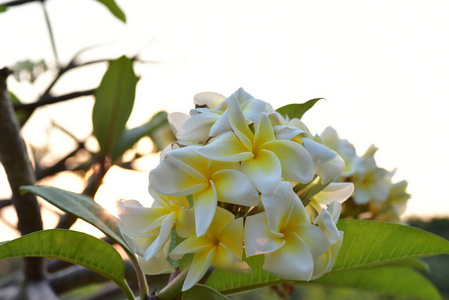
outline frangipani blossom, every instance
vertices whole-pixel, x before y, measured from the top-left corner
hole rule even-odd
[[[189,236],[194,232],[193,221],[193,211],[188,209],[188,203],[186,197],[172,197],[164,199],[158,196],[152,207],[143,207],[138,201],[132,200],[126,200],[118,203],[118,207],[120,223],[120,229],[124,237],[133,248],[136,253],[145,261],[153,261],[151,270],[148,266],[148,273],[157,274],[169,270],[168,265],[163,262],[166,258],[168,253],[167,243],[169,244],[172,231],[176,223],[177,235],[185,237]],[[158,263],[153,262],[158,261]]]
[[[183,241],[171,251],[170,256],[174,259],[179,259],[185,254],[190,253],[194,253],[194,257],[183,285],[182,291],[188,290],[198,282],[204,275],[210,266],[234,272],[247,273],[251,272],[249,265],[241,259],[243,254],[243,218],[235,219],[234,215],[225,209],[218,207],[212,222],[205,235],[200,237],[192,236]]]
[[[314,225],[317,225],[322,231],[325,235],[330,245],[330,249],[320,255],[314,257],[314,269],[313,274],[311,278],[312,280],[320,277],[331,270],[333,266],[337,256],[341,248],[343,240],[343,232],[338,230],[336,224],[339,218],[341,211],[341,205],[338,201],[333,201],[328,207],[327,209],[323,209],[314,221]]]
[[[354,191],[354,184],[351,182],[332,182],[322,190],[314,196],[309,204],[306,209],[311,219],[315,218],[317,213],[318,215],[324,207],[326,207],[335,201],[341,204],[345,201],[350,197],[351,197]]]
[[[300,280],[310,280],[314,273],[315,267],[315,260],[321,264],[321,255],[330,250],[330,244],[327,237],[319,227],[312,224],[300,199],[293,191],[290,183],[284,181],[280,185],[276,193],[271,195],[262,195],[262,202],[266,212],[247,217],[245,225],[245,247],[247,256],[251,256],[259,254],[265,254],[264,270],[285,279]]]
[[[205,146],[197,149],[200,154],[212,160],[227,162],[241,162],[241,169],[243,173],[247,175],[256,188],[263,194],[270,194],[275,192],[282,178],[303,183],[311,182],[313,175],[313,163],[311,157],[302,145],[292,141],[276,139],[270,120],[266,114],[261,114],[259,122],[255,127],[255,134],[251,131],[241,109],[239,104],[235,98],[230,98],[227,111],[230,124],[232,128],[232,132],[226,132],[222,134]]]
[[[159,166],[150,172],[150,186],[162,194],[176,196],[188,195],[193,194],[193,208],[195,212],[195,224],[197,236],[202,236],[206,232],[214,217],[217,201],[247,206],[259,205],[259,194],[249,180],[243,173],[239,171],[240,166],[237,162],[233,163],[227,163],[212,161],[198,154],[199,146],[190,146],[166,152]]]
[[[194,100],[196,107],[190,113],[190,118],[187,114],[178,113],[170,114],[168,118],[171,125],[177,137],[180,141],[191,142],[198,142],[207,140],[209,138],[231,130],[231,126],[228,119],[227,114],[228,103],[230,99],[234,99],[239,103],[245,119],[249,122],[255,122],[259,120],[261,113],[266,111],[271,108],[266,102],[256,99],[247,93],[243,89],[239,89],[228,98],[226,99],[220,94],[208,92],[195,95]]]

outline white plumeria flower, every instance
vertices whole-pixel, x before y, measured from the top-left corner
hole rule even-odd
[[[170,256],[175,259],[179,259],[185,254],[190,253],[194,253],[194,257],[183,285],[182,291],[188,290],[198,282],[204,275],[211,265],[218,268],[233,272],[246,273],[252,272],[249,265],[241,259],[243,254],[243,218],[236,219],[232,213],[218,206],[212,222],[205,235],[200,237],[192,236],[183,241],[171,251]]]
[[[357,156],[354,146],[344,139],[340,139],[335,129],[331,127],[326,127],[324,131],[321,133],[320,137],[323,141],[326,146],[332,149],[338,153],[343,159],[345,163],[345,167],[339,176],[345,177],[350,176],[360,171],[359,169],[361,157]]]
[[[245,175],[239,171],[240,166],[237,162],[233,163],[227,163],[212,161],[198,154],[199,146],[190,146],[166,152],[159,166],[150,172],[150,186],[162,194],[175,196],[188,195],[193,195],[193,208],[195,212],[195,224],[197,236],[202,236],[207,230],[213,219],[217,205],[217,201],[247,206],[254,206],[259,204],[259,195],[257,191]]]
[[[285,279],[300,280],[309,280],[313,277],[315,266],[313,261],[318,260],[321,262],[321,255],[327,252],[330,248],[330,244],[325,234],[318,226],[312,225],[310,220],[300,199],[293,191],[290,183],[283,181],[280,185],[276,193],[272,195],[262,195],[262,203],[266,211],[246,218],[244,237],[247,256],[251,256],[259,254],[265,254],[265,259],[263,268],[268,272]]]
[[[203,156],[213,160],[228,162],[241,162],[241,166],[242,172],[246,174],[251,181],[262,194],[270,194],[275,192],[278,187],[282,177],[285,179],[303,183],[307,183],[311,181],[313,177],[313,164],[312,159],[307,150],[301,144],[287,140],[276,140],[272,126],[266,114],[261,114],[260,118],[254,134],[249,127],[239,104],[235,98],[230,98],[227,111],[229,120],[233,131],[224,133],[219,136],[209,144],[196,150]]]
[[[332,182],[322,190],[314,196],[309,204],[306,208],[309,215],[309,217],[313,218],[322,211],[323,208],[329,206],[332,202],[336,201],[341,204],[345,201],[350,197],[351,197],[354,191],[354,184],[351,182]]]
[[[338,201],[333,201],[326,210],[324,208],[314,221],[314,225],[317,225],[322,231],[325,235],[330,245],[330,249],[324,253],[318,256],[314,257],[314,270],[311,279],[316,279],[320,277],[331,270],[333,266],[337,256],[341,248],[343,240],[343,232],[338,230],[336,224],[339,218],[341,210],[341,205]]]
[[[194,232],[193,221],[193,211],[188,209],[188,200],[184,197],[169,197],[164,199],[156,195],[156,198],[153,207],[143,207],[137,200],[126,200],[118,203],[118,209],[120,222],[119,226],[123,236],[138,255],[145,261],[161,261],[167,257],[168,250],[163,250],[166,244],[170,242],[172,230],[177,223],[177,234],[182,237],[190,236]],[[156,274],[160,268],[155,266],[155,270],[151,271],[152,274]],[[158,263],[161,268],[164,264]]]
[[[169,114],[168,119],[171,125],[172,130],[180,141],[204,141],[211,137],[216,136],[231,129],[227,115],[228,102],[232,99],[237,100],[243,112],[245,119],[249,122],[254,122],[258,121],[262,112],[265,112],[272,107],[263,101],[256,99],[240,88],[228,98],[226,99],[222,95],[210,92],[197,94],[194,98],[194,102],[197,107],[190,112],[190,116],[180,113]]]

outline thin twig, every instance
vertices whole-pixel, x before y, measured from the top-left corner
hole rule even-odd
[[[30,111],[34,111],[36,108],[50,104],[52,104],[69,100],[80,97],[93,95],[95,91],[95,89],[89,89],[91,90],[79,91],[78,91],[66,94],[59,96],[55,96],[47,95],[42,97],[39,101],[31,103],[23,104],[14,104],[14,108],[17,109],[22,109]]]
[[[20,5],[33,2],[42,1],[40,0],[14,0],[16,1],[12,1],[1,4],[2,5],[8,7]]]
[[[7,207],[11,205],[12,205],[12,200],[10,199],[1,199],[0,202],[0,209]]]
[[[53,31],[48,13],[45,2],[44,0],[41,0],[42,7],[45,19],[46,24],[50,39],[51,43],[52,49],[54,56],[56,64],[59,68],[60,64],[60,63],[57,51],[55,40],[54,36]]]

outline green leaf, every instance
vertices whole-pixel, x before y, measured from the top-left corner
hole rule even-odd
[[[304,103],[298,104],[289,104],[279,108],[276,111],[285,117],[287,116],[291,119],[295,118],[299,119],[303,118],[301,117],[320,100],[325,99],[323,98],[314,98]]]
[[[398,266],[403,265],[417,267],[411,260],[415,258],[440,254],[449,254],[449,242],[440,237],[416,228],[397,224],[363,220],[340,220],[337,225],[339,229],[344,231],[343,245],[337,258],[331,273],[339,273],[346,270],[358,268],[381,267],[388,265]],[[238,274],[216,269],[205,283],[210,287],[224,294],[231,294],[251,289],[283,283],[288,281],[270,274],[262,269],[264,259],[262,255],[244,258],[253,270],[253,274]]]
[[[0,259],[16,257],[48,257],[51,259],[58,259],[83,266],[102,275],[116,283],[122,290],[127,295],[128,299],[135,299],[125,280],[125,266],[123,260],[118,252],[110,245],[98,239],[87,234],[75,231],[60,229],[51,229],[32,233],[5,243],[0,246]]]
[[[93,123],[93,132],[99,143],[102,155],[110,156],[116,152],[116,148],[120,147],[120,142],[127,122],[133,108],[135,95],[136,86],[138,79],[134,72],[132,60],[123,56],[110,62],[109,66],[100,84],[95,93],[95,102],[92,115]],[[111,157],[114,160],[118,157]]]
[[[200,299],[217,300],[222,300],[229,299],[229,298],[221,294],[215,290],[207,286],[203,285],[197,284],[190,289],[183,293],[183,295],[182,300],[196,300]]]
[[[404,297],[416,299],[437,300],[442,298],[436,287],[424,276],[412,268],[392,266],[387,267],[382,267],[363,269],[356,269],[330,273],[316,280],[310,282],[310,284],[315,284],[324,285],[327,287],[339,287],[350,288],[378,293],[381,296],[391,296]]]
[[[109,11],[116,17],[123,22],[126,23],[126,17],[124,13],[114,0],[96,0],[106,6]]]
[[[408,226],[397,224],[374,221],[363,220],[340,220],[337,225],[340,230],[344,231],[344,238],[342,247],[332,270],[335,271],[360,267],[370,267],[395,262],[400,260],[442,254],[449,254],[449,241],[438,236],[420,229]]]
[[[28,191],[43,198],[50,203],[67,213],[73,214],[96,227],[109,237],[131,253],[133,252],[123,238],[118,227],[118,220],[101,206],[92,200],[94,199],[82,194],[79,194],[48,186],[23,186],[20,188],[21,192]]]
[[[0,13],[5,12],[7,10],[7,6],[5,5],[0,5]]]
[[[131,129],[125,129],[122,136],[118,146],[113,150],[115,150],[112,156],[116,158],[120,157],[127,150],[131,148],[137,142],[142,138],[146,136],[151,137],[154,142],[157,143],[157,139],[154,137],[154,133],[160,129],[164,127],[168,127],[167,112],[161,111],[154,115],[150,121],[138,127]]]

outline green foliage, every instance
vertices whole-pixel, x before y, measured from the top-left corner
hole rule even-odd
[[[123,22],[126,23],[126,17],[124,13],[114,0],[96,0],[100,3],[107,7],[108,10],[116,17]]]
[[[315,284],[322,284],[327,287],[340,287],[351,288],[378,293],[382,295],[406,297],[416,299],[436,300],[441,299],[441,296],[433,284],[421,274],[412,268],[391,266],[373,268],[348,270],[339,272],[332,272],[310,283]]]
[[[430,283],[411,268],[415,267],[425,268],[411,258],[442,254],[449,254],[449,242],[433,234],[412,227],[396,224],[371,221],[349,220],[340,220],[338,224],[339,229],[344,231],[344,238],[342,247],[332,270],[327,276],[340,276],[354,276],[353,281],[341,282],[342,286],[348,286],[353,282],[355,288],[357,275],[344,275],[348,274],[368,274],[374,267],[378,267],[376,272],[380,274],[389,268],[388,270],[395,270],[403,276],[409,276],[411,281],[420,282],[428,287],[422,291],[426,295],[435,295]],[[263,255],[250,257],[245,259],[253,270],[253,274],[238,274],[216,269],[209,278],[206,284],[224,294],[231,294],[264,286],[269,286],[282,283],[287,281],[263,271]],[[365,288],[369,289],[376,289],[374,284],[378,284],[377,289],[381,292],[408,296],[402,281],[392,281],[386,289],[382,289],[382,283],[378,282]],[[364,275],[366,279],[370,275]]]
[[[163,128],[164,126],[168,126],[167,113],[162,111],[154,115],[151,120],[144,124],[138,127],[131,129],[125,129],[119,143],[115,149],[112,156],[115,157],[120,157],[125,151],[129,149],[137,142],[142,138],[146,136],[151,137],[153,141],[156,145],[161,144],[164,146],[166,145],[162,142],[158,142],[160,141],[153,135],[157,130]]]
[[[5,12],[7,10],[7,6],[5,5],[0,5],[0,13]]]
[[[102,155],[111,156],[113,161],[117,160],[116,154],[121,152],[115,149],[120,148],[120,144],[126,124],[133,108],[135,95],[136,86],[138,79],[134,72],[132,60],[124,56],[110,62],[109,66],[100,84],[95,93],[95,101],[92,118],[93,120],[93,132],[99,143]]]
[[[218,300],[224,300],[229,299],[229,298],[221,294],[215,290],[210,288],[210,287],[203,285],[198,284],[193,287],[185,292],[183,294],[182,300],[195,300],[199,299]]]
[[[291,119],[296,118],[301,119],[304,114],[311,108],[320,100],[325,99],[323,98],[314,98],[304,103],[298,104],[289,104],[279,108],[276,111],[285,117],[287,116]]]
[[[82,194],[78,194],[53,187],[45,186],[22,186],[20,191],[24,192],[27,191],[43,198],[63,211],[74,215],[93,225],[104,233],[113,240],[120,244],[124,248],[128,250],[132,253],[132,251],[124,240],[118,228],[118,220],[97,203],[92,200],[94,199]]]
[[[118,252],[110,245],[98,239],[87,234],[75,231],[60,229],[51,229],[32,233],[0,245],[0,259],[16,257],[47,257],[51,259],[58,259],[83,266],[94,271],[115,282],[122,290],[127,295],[128,299],[134,299],[133,295],[125,281],[124,277],[125,273],[125,266],[123,260]]]

